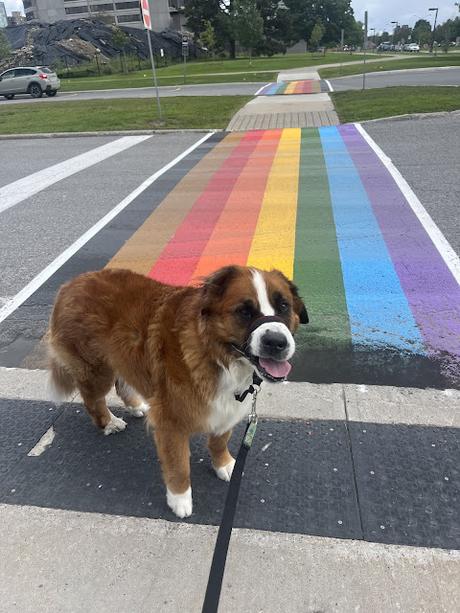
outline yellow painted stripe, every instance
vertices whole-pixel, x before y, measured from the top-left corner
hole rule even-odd
[[[289,278],[293,277],[298,190],[301,135],[301,130],[297,128],[284,129],[280,141],[267,183],[262,205],[248,258],[248,265],[264,269],[277,268],[286,274]]]
[[[298,82],[293,81],[288,84],[284,92],[284,94],[290,94],[294,93],[297,83]]]

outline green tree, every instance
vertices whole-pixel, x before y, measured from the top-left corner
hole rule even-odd
[[[120,49],[121,54],[123,59],[122,60],[122,69],[125,74],[128,72],[125,51],[125,48],[128,42],[128,37],[126,33],[122,29],[117,26],[114,26],[112,36],[112,41],[114,46]]]
[[[412,36],[411,40],[421,45],[430,44],[432,35],[430,23],[424,19],[419,19],[415,24],[412,31]]]
[[[263,19],[256,5],[256,0],[234,0],[232,7],[232,15],[235,38],[243,48],[249,52],[249,60],[251,64],[253,50],[263,40]]]
[[[322,41],[325,45],[334,43],[338,44],[340,40],[341,29],[345,30],[345,38],[353,29],[356,22],[351,4],[351,0],[323,0],[319,3],[318,0],[284,0],[284,2],[291,12],[292,20],[296,41],[303,39],[310,40],[314,28],[317,22],[321,22],[325,29],[324,35]]]
[[[203,46],[209,51],[212,56],[216,47],[216,34],[214,28],[212,24],[208,19],[204,23],[204,31],[200,33],[200,41]]]
[[[313,49],[317,49],[324,35],[325,31],[324,27],[320,21],[318,21],[313,28],[309,41],[309,47]]]
[[[5,33],[0,30],[0,60],[5,59],[11,54],[11,48],[8,39],[5,34]]]

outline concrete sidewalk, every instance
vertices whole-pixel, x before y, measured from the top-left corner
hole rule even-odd
[[[108,513],[80,512],[86,508],[43,508],[27,504],[0,504],[0,541],[3,547],[0,562],[0,611],[28,613],[146,613],[152,612],[200,613],[217,531],[215,526]],[[322,611],[387,613],[391,611],[455,613],[460,595],[460,552],[446,549],[389,544],[352,539],[329,538],[278,531],[236,528],[232,537],[222,591],[220,613],[292,613]],[[429,391],[353,385],[319,385],[291,383],[263,389],[259,411],[262,417],[281,419],[297,427],[318,419],[341,420],[370,429],[373,423],[419,425],[437,429],[460,424],[460,391]],[[0,368],[0,388],[4,397],[24,401],[46,399],[46,372]],[[122,445],[127,455],[119,458],[122,463],[132,452],[125,432],[113,437],[98,437],[99,444]],[[248,466],[245,489],[258,495],[261,476]],[[85,429],[76,429],[73,433],[76,449],[84,443]],[[58,427],[55,440],[42,451],[42,459],[60,444]],[[67,490],[77,489],[81,474],[67,483]],[[239,503],[242,510],[250,502],[244,492]],[[17,431],[16,439],[24,442],[26,434]],[[101,497],[109,495],[105,486],[99,490]],[[28,459],[34,464],[43,460],[37,457]],[[251,456],[259,454],[256,446]]]
[[[260,129],[317,127],[335,125],[340,123],[330,96],[326,93],[272,96],[258,96],[245,105],[230,121],[227,130],[233,131]],[[319,82],[320,78],[317,72],[310,67],[303,69],[298,69],[280,72],[276,82],[311,80]]]

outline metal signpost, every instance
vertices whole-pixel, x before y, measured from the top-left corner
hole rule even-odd
[[[148,0],[141,0],[140,2],[143,21],[146,32],[150,56],[152,69],[154,86],[156,90],[156,95],[159,117],[160,120],[162,120],[162,112],[161,108],[159,91],[157,81],[155,65],[151,41],[150,32],[152,29],[152,24],[150,16],[149,5]]]
[[[188,38],[186,35],[182,35],[182,54],[184,61],[184,65],[183,82],[185,85],[186,81],[186,66],[187,58],[189,55],[189,43]]]

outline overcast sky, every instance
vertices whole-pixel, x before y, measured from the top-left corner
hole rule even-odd
[[[439,9],[438,16],[438,23],[442,23],[448,19],[459,15],[458,9],[455,5],[455,0],[351,0],[352,7],[357,20],[364,21],[364,11],[368,10],[368,19],[369,29],[374,27],[378,31],[386,30],[390,32],[393,27],[390,21],[396,21],[403,25],[413,26],[418,19],[427,19],[432,25],[434,17],[434,12],[429,12],[427,8],[436,7]]]
[[[369,17],[369,27],[375,27],[377,31],[385,30],[389,31],[392,27],[390,21],[398,21],[401,25],[406,24],[413,26],[416,21],[421,18],[428,19],[432,24],[433,13],[429,13],[428,8],[433,7],[439,7],[438,22],[442,22],[459,14],[454,0],[352,0],[352,6],[354,10],[356,19],[363,21],[364,17],[364,11],[367,10]],[[22,0],[1,0],[5,2],[7,13],[10,14],[12,10],[19,10],[23,11]]]

